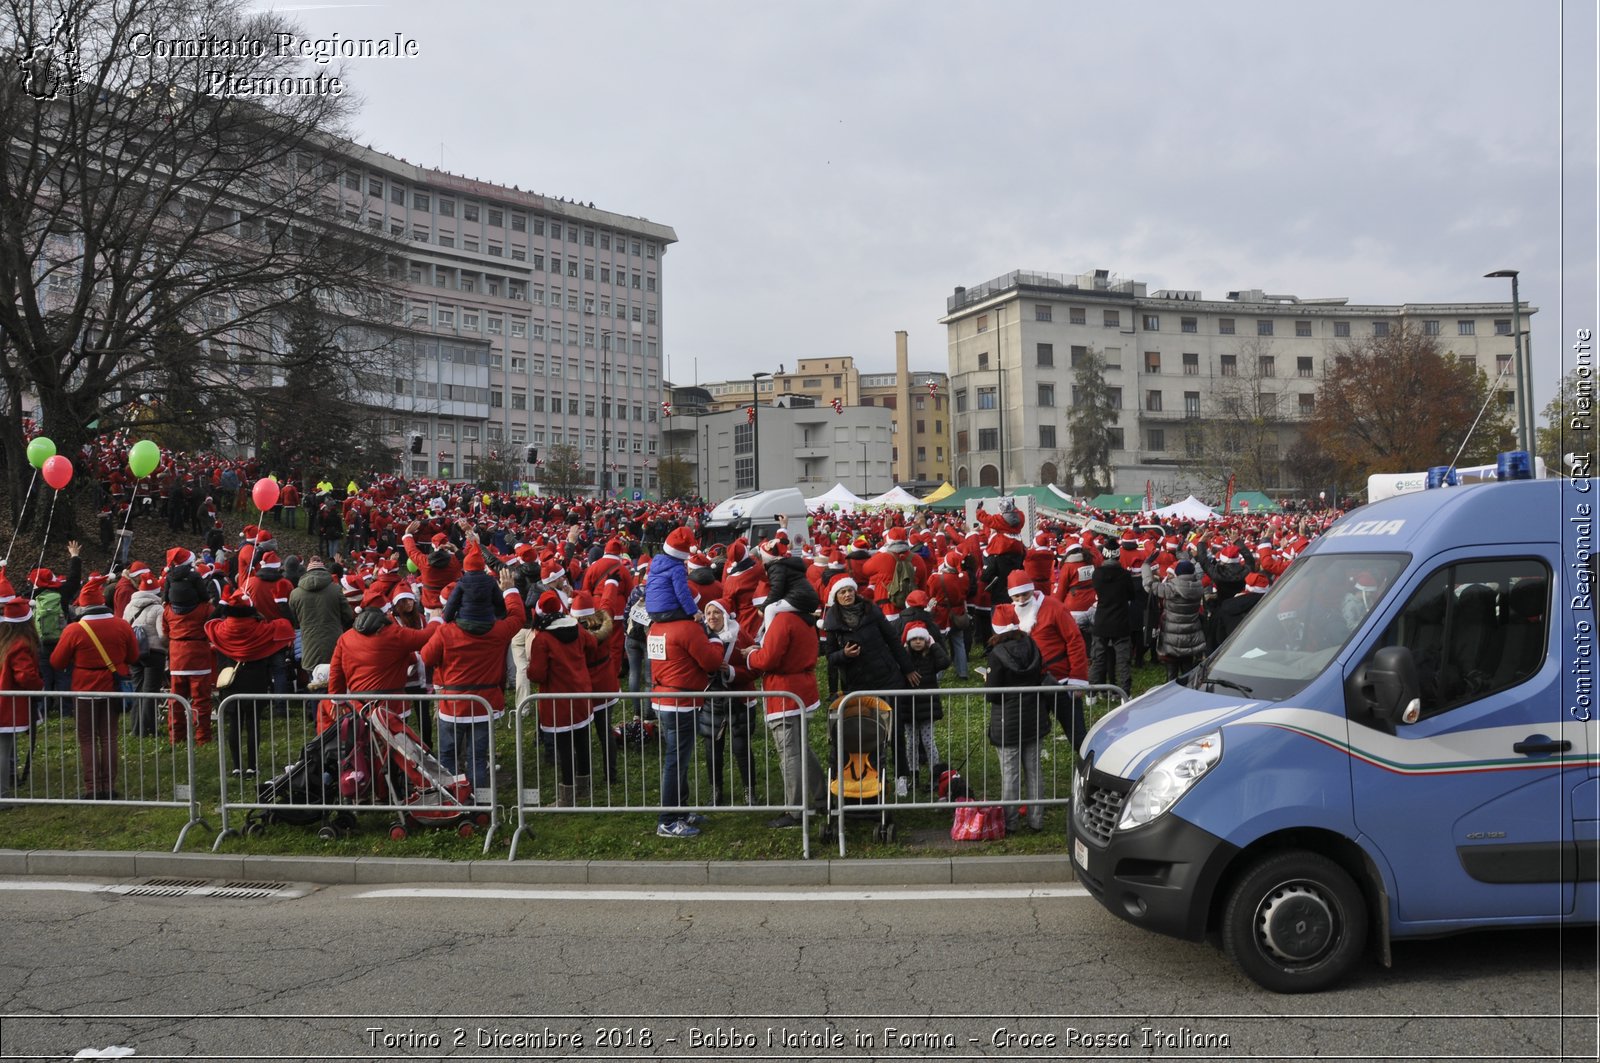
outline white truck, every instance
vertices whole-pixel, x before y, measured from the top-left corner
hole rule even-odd
[[[701,540],[703,546],[726,545],[744,535],[752,546],[771,537],[781,525],[787,529],[792,551],[796,552],[809,540],[808,515],[804,497],[798,488],[792,487],[736,494],[719,503],[713,510],[702,529]]]

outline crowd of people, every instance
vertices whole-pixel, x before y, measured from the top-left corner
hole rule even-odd
[[[717,806],[756,803],[756,735],[764,728],[779,762],[787,806],[821,806],[827,777],[808,739],[806,716],[841,693],[895,691],[893,769],[897,794],[927,783],[941,758],[933,724],[942,716],[941,681],[966,681],[982,655],[991,692],[988,739],[1000,751],[1002,800],[1029,799],[1028,827],[1039,828],[1040,749],[1057,724],[1074,747],[1084,733],[1084,686],[1111,683],[1131,693],[1133,666],[1149,660],[1180,676],[1226,636],[1317,530],[1312,520],[1257,516],[1195,526],[1128,525],[1114,537],[1083,531],[1078,522],[1040,519],[1026,535],[1018,510],[980,511],[975,523],[927,513],[819,514],[804,529],[781,527],[757,541],[702,542],[703,504],[564,501],[381,476],[337,489],[325,480],[306,492],[307,527],[319,544],[304,556],[279,546],[278,530],[298,525],[299,492],[283,489],[278,505],[249,524],[246,488],[260,467],[204,458],[158,470],[149,489],[107,467],[103,485],[119,551],[110,573],[84,573],[79,543],[69,543],[63,573],[44,566],[0,572],[0,690],[70,691],[85,798],[116,798],[121,691],[170,692],[184,701],[128,700],[128,734],[210,744],[219,726],[233,776],[245,781],[258,773],[259,713],[273,694],[388,695],[445,764],[481,790],[489,783],[489,722],[537,691],[528,713],[555,768],[557,806],[586,802],[617,773],[626,713],[616,712],[620,690],[646,691],[661,750],[659,835],[678,839],[698,835],[705,817],[685,812],[698,743]],[[0,786],[11,785],[18,739],[39,719],[40,705],[0,698]],[[258,695],[233,702],[214,728],[213,707],[225,693]],[[1057,692],[1026,697],[1005,688],[1033,686]],[[769,825],[795,827],[801,819],[786,812]],[[439,694],[434,703],[403,700],[403,694]]]

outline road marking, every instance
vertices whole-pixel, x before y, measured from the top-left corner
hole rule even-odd
[[[619,901],[701,901],[766,903],[788,901],[838,901],[853,902],[876,901],[954,901],[983,899],[1016,900],[1090,897],[1083,887],[974,889],[786,890],[639,889],[633,890],[481,887],[398,887],[363,891],[354,895],[358,899],[471,899]]]

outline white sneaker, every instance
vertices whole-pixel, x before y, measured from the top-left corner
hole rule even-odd
[[[907,797],[909,793],[909,781],[907,777],[901,776],[896,778],[895,789],[896,797],[901,798]]]

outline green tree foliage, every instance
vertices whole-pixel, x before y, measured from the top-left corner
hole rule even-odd
[[[1573,470],[1566,456],[1588,456],[1588,473],[1582,472],[1583,464],[1579,464],[1579,475],[1594,475],[1596,450],[1595,409],[1595,389],[1593,373],[1582,375],[1575,369],[1562,378],[1557,393],[1541,412],[1546,424],[1537,431],[1536,453],[1546,462],[1548,472],[1568,474]]]
[[[1101,352],[1091,349],[1077,360],[1075,368],[1075,396],[1070,423],[1071,444],[1069,465],[1075,485],[1081,493],[1091,495],[1109,490],[1112,482],[1112,443],[1110,430],[1118,425],[1120,412],[1113,404],[1110,389],[1105,379],[1105,361]]]

